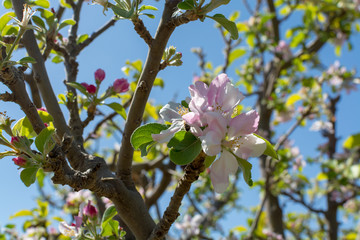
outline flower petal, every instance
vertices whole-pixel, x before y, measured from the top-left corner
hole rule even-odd
[[[182,107],[179,103],[171,102],[170,102],[164,106],[160,111],[159,113],[163,120],[167,121],[168,122],[174,122],[172,121],[177,120],[181,119],[181,116],[178,111],[179,111],[179,108]]]
[[[239,147],[235,149],[234,153],[238,156],[244,159],[246,159],[250,157],[258,157],[263,154],[266,149],[266,142],[262,139],[252,134],[249,134],[238,139],[239,141]]]
[[[219,135],[219,132],[213,131],[208,131],[205,135],[200,137],[202,143],[201,143],[203,151],[209,156],[214,156],[221,152],[221,144],[222,136]]]
[[[254,133],[257,129],[259,121],[260,118],[258,113],[254,110],[252,110],[245,113],[243,113],[231,119],[229,125],[230,127],[228,133],[229,138],[233,138],[236,137],[250,134]]]
[[[153,134],[151,135],[154,141],[155,141],[159,143],[164,143],[170,141],[170,140],[174,135],[177,132],[181,130],[184,126],[184,124],[182,120],[178,121],[176,121],[167,129],[162,131],[158,134]]]
[[[229,152],[225,150],[221,154],[220,158],[215,161],[210,168],[210,175],[211,179],[215,192],[219,193],[223,193],[227,188],[229,184],[229,174],[235,174],[238,168],[238,164],[235,157]]]

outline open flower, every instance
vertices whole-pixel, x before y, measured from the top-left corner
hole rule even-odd
[[[60,222],[59,226],[59,230],[62,235],[69,237],[78,237],[80,234],[76,225],[72,224],[73,225],[68,225],[67,223],[63,221],[64,222]]]
[[[186,121],[184,121],[183,116],[188,113],[189,113],[189,109],[185,108],[185,107],[178,103],[172,102],[170,102],[164,106],[160,111],[160,115],[164,121],[172,123],[171,124],[171,126],[167,129],[162,131],[158,134],[152,134],[152,136],[153,140],[158,142],[161,143],[168,142],[173,137],[176,132],[183,130],[185,130],[185,127]],[[190,130],[193,134],[198,136],[201,132],[200,128],[192,127],[191,126]]]
[[[205,153],[210,156],[221,155],[210,167],[210,175],[215,191],[219,193],[223,193],[229,185],[229,175],[233,174],[237,171],[238,165],[236,157],[244,159],[251,157],[258,157],[266,150],[266,144],[264,140],[252,134],[257,130],[259,120],[259,116],[257,112],[253,110],[242,114],[230,119],[225,118],[221,114],[214,112],[205,113],[209,127],[204,131],[204,135],[200,137],[202,144],[202,148]]]

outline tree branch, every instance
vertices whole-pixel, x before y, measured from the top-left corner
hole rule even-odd
[[[198,179],[199,175],[205,168],[204,162],[206,157],[205,153],[201,152],[196,159],[185,167],[183,177],[179,181],[174,193],[168,206],[162,218],[153,231],[150,236],[148,240],[158,240],[163,239],[168,232],[171,226],[178,216],[180,215],[178,211],[180,207],[182,200],[184,196],[190,189],[192,183]]]

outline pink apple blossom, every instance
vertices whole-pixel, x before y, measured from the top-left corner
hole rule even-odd
[[[86,89],[89,94],[95,94],[97,90],[96,86],[91,84],[87,86]]]
[[[100,84],[105,78],[105,74],[104,70],[100,69],[97,69],[94,74],[96,83]]]
[[[17,136],[12,136],[11,139],[10,143],[13,145],[20,142],[20,138]]]
[[[128,91],[129,89],[129,84],[127,80],[128,79],[122,78],[120,79],[116,79],[113,84],[113,88],[114,92],[118,93],[122,93]]]
[[[89,200],[87,205],[84,207],[83,212],[84,215],[89,217],[92,218],[92,219],[97,217],[98,212],[95,206],[91,205],[91,201]]]

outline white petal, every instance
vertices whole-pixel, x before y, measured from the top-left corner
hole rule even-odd
[[[266,149],[266,142],[262,139],[252,134],[248,134],[250,135],[242,136],[239,141],[239,146],[234,152],[236,155],[244,159],[246,159],[250,157],[258,157],[263,154]]]
[[[221,152],[221,144],[222,136],[219,136],[218,132],[214,131],[208,131],[205,135],[200,137],[200,138],[202,142],[202,148],[205,153],[210,156],[214,156]]]
[[[235,157],[229,152],[228,151],[224,150],[219,159],[218,159],[214,162],[210,168],[210,175],[211,179],[215,192],[220,193],[224,193],[227,188],[229,184],[229,174],[235,174],[238,168],[238,164]]]
[[[163,120],[170,122],[172,122],[175,120],[181,119],[181,116],[178,111],[182,106],[178,103],[172,102],[170,102],[164,106],[160,111],[159,113]]]
[[[184,126],[182,119],[181,121],[176,121],[167,129],[160,132],[160,134],[152,134],[152,136],[153,140],[159,143],[164,143],[170,141],[170,140],[174,135],[177,132],[181,130]]]

